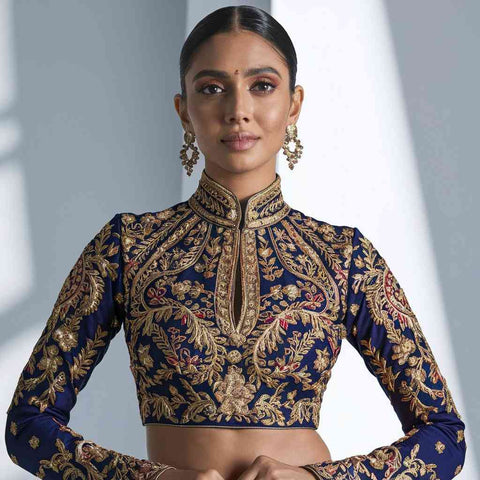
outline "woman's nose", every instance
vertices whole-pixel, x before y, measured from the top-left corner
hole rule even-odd
[[[246,87],[238,87],[231,89],[227,96],[225,104],[225,119],[227,122],[243,120],[248,120],[251,118],[253,105],[252,99],[249,91],[244,89]]]

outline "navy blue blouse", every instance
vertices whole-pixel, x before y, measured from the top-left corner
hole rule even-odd
[[[318,428],[322,399],[344,338],[355,348],[391,402],[405,435],[390,445],[380,446],[367,454],[301,466],[318,479],[408,479],[449,480],[462,470],[466,449],[464,426],[444,379],[401,286],[376,248],[356,227],[334,225],[316,219],[290,207],[283,198],[278,173],[273,183],[249,198],[244,213],[235,194],[208,176],[204,170],[195,193],[187,200],[159,212],[118,213],[102,227],[82,251],[64,283],[44,329],[22,372],[7,413],[6,444],[11,460],[38,477],[48,479],[150,479],[175,466],[137,458],[102,447],[66,426],[78,395],[105,354],[112,339],[123,327],[143,425],[154,424],[241,428]],[[234,299],[239,298],[238,314],[234,314]]]

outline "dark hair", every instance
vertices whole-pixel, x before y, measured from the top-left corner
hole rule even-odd
[[[234,31],[247,30],[258,34],[271,43],[284,59],[288,67],[290,80],[289,84],[290,92],[294,92],[296,79],[297,65],[297,58],[294,46],[289,36],[283,27],[267,12],[257,7],[244,5],[223,7],[216,10],[204,17],[193,29],[185,41],[180,54],[180,71],[181,97],[186,100],[185,75],[191,65],[194,52],[202,43],[215,34]]]

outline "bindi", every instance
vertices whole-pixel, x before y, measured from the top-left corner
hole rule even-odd
[[[239,70],[235,70],[234,74],[237,75],[239,74]]]

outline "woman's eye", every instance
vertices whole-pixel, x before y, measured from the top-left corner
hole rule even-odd
[[[203,87],[198,91],[202,93],[203,93],[205,89],[213,87],[220,88],[222,88],[217,85],[213,84],[208,84],[210,85],[207,85]],[[208,93],[207,95],[209,95]]]
[[[266,85],[272,87],[270,90],[260,90],[267,93],[268,93],[272,91],[276,88],[271,82],[265,81],[259,81],[253,86],[262,85]]]

